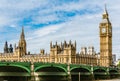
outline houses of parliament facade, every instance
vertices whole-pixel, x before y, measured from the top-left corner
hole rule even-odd
[[[99,29],[100,43],[100,52],[99,54],[94,51],[94,47],[92,46],[88,47],[88,52],[86,47],[81,47],[81,50],[78,54],[76,51],[76,40],[73,44],[72,41],[66,42],[65,40],[63,43],[59,44],[56,42],[54,45],[51,41],[50,44],[50,52],[49,54],[45,54],[45,50],[43,49],[41,49],[39,54],[31,54],[28,52],[27,54],[26,42],[24,33],[24,29],[22,26],[22,31],[20,37],[18,45],[15,45],[13,49],[12,44],[8,45],[7,41],[5,42],[4,49],[4,53],[0,53],[0,61],[4,61],[21,62],[44,62],[61,63],[79,64],[95,65],[93,66],[100,65],[98,66],[103,66],[107,67],[112,65],[112,26],[110,20],[109,22],[109,17],[106,7],[105,10],[102,16],[102,20],[99,25]]]

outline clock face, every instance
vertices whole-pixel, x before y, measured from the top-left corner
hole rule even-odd
[[[106,31],[106,29],[104,28],[102,28],[102,33],[105,33]]]

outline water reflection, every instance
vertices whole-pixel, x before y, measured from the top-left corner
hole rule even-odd
[[[94,80],[97,81],[120,81],[119,77],[118,79],[114,79],[104,80]],[[89,81],[89,80],[88,79],[88,81]]]
[[[36,81],[119,81],[120,81],[120,78],[116,79],[110,79],[104,80],[106,79],[102,80],[98,79],[99,80],[94,80],[94,78],[89,76],[79,76],[81,77],[77,76],[72,76],[71,80],[68,80],[68,77],[54,76],[50,77],[52,76],[47,77],[49,76],[44,77],[46,76],[42,77],[44,76],[41,77],[43,78],[39,77],[41,79]],[[20,77],[22,78],[18,77],[14,77],[8,76],[10,77],[0,77],[0,81],[34,81],[36,80],[30,80],[30,77]]]

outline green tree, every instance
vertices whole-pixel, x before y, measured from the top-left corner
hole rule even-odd
[[[120,62],[119,60],[118,66],[120,69]]]

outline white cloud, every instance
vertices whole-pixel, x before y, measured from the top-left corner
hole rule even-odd
[[[63,27],[63,24],[59,24],[61,25],[54,25],[43,28],[38,29],[33,32],[34,33],[28,32],[30,33],[30,37],[28,37],[28,40],[34,39],[33,40],[36,38],[43,37],[51,34],[55,34],[57,31]]]
[[[17,0],[12,1],[6,0],[0,0],[0,20],[1,24],[0,22],[0,28],[5,26],[9,26],[13,24],[19,24],[19,22],[23,20],[25,18],[29,16],[33,13],[32,10],[34,10],[38,8],[43,5],[48,4],[48,2],[44,0],[28,0],[30,1],[26,0],[19,0],[21,1]]]
[[[99,40],[97,38],[98,35],[94,35],[99,33],[97,32],[99,31],[95,31],[100,27],[96,26],[98,27],[94,27],[95,24],[90,21],[90,20],[94,18],[94,15],[88,16],[90,15],[86,16],[88,15],[85,16],[77,16],[73,18],[74,19],[70,21],[65,23],[61,24],[54,25],[43,28],[38,29],[32,33],[30,34],[29,33],[28,40],[30,35],[31,41],[30,39],[28,42],[28,50],[32,50],[33,48],[31,47],[35,47],[37,49],[33,51],[35,52],[39,52],[40,47],[41,48],[45,48],[47,51],[48,53],[49,51],[49,45],[50,41],[54,41],[52,42],[58,41],[60,44],[61,40],[63,42],[65,40],[70,41],[68,40],[73,40],[73,43],[76,39],[77,43],[77,51],[79,51],[81,46],[85,45],[86,46],[90,45],[89,46],[96,44],[97,46],[94,47],[98,47],[97,43],[93,41],[95,40]],[[91,29],[91,27],[93,27],[96,29]],[[84,24],[86,23],[92,23],[90,24]],[[88,41],[89,39],[91,42],[91,43]],[[94,22],[97,20],[92,21]],[[90,36],[90,37],[88,36],[89,34]],[[95,17],[97,17],[96,15]],[[82,17],[82,19],[80,18]],[[97,23],[96,24],[97,26]],[[94,31],[96,32],[93,32]]]
[[[35,17],[32,18],[33,22],[30,23],[34,24],[45,23],[47,24],[47,22],[56,21],[58,20],[58,17],[54,14],[49,15],[51,14],[47,15],[45,15],[43,16],[39,15]]]

